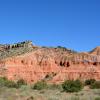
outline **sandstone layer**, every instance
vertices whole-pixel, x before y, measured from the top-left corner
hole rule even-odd
[[[9,48],[9,49],[2,46],[0,46],[0,77],[6,77],[11,80],[15,80],[23,79],[29,83],[32,83],[40,80],[44,80],[48,82],[57,83],[63,82],[65,80],[70,80],[81,79],[79,80],[93,79],[100,80],[100,47],[96,47],[96,48],[89,52],[85,52],[79,53],[63,47],[50,48],[46,47],[39,47],[29,44],[29,48],[27,45],[23,46],[16,47],[16,46],[12,48],[13,47]]]

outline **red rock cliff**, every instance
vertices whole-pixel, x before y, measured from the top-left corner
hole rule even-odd
[[[0,60],[0,76],[4,76],[12,80],[24,79],[25,80],[29,83],[35,82],[39,80],[45,80],[49,82],[57,83],[62,82],[65,80],[69,80],[76,79],[84,80],[88,79],[93,78],[97,80],[100,80],[100,47],[95,48],[93,51],[89,52],[85,53],[87,52],[80,53],[72,52],[71,50],[59,48],[47,48],[37,47],[37,49],[30,52],[24,53],[24,54],[11,57],[10,57],[3,59]]]

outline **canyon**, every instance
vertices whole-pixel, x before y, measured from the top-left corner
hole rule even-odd
[[[65,80],[74,80],[78,79],[83,81],[87,79],[93,79],[100,80],[100,48],[99,46],[89,52],[77,52],[67,48],[59,46],[57,47],[44,47],[36,46],[32,44],[32,41],[23,41],[25,42],[20,42],[12,45],[6,44],[8,45],[0,45],[0,77],[6,77],[10,80],[12,80],[16,81],[20,79],[24,79],[27,83],[34,83],[41,80],[44,80],[50,83],[60,83],[64,81]]]

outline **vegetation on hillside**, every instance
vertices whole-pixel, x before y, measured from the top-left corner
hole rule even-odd
[[[56,89],[62,90],[66,92],[77,92],[81,91],[84,86],[87,85],[91,88],[89,89],[100,89],[100,81],[97,81],[93,79],[89,79],[84,82],[84,83],[79,80],[67,80],[65,81],[61,84],[47,84],[47,82],[45,81],[39,81],[32,85],[31,84],[32,89],[38,90],[47,89],[53,89],[51,90]],[[28,84],[22,79],[18,80],[17,82],[10,80],[8,80],[8,79],[4,77],[0,77],[0,87],[16,88],[21,88],[21,86],[26,85]]]
[[[21,79],[16,82],[12,81],[13,80],[8,80],[8,79],[4,77],[0,77],[0,86],[4,86],[10,88],[19,88],[23,85],[26,85],[26,82],[22,79]]]
[[[85,85],[90,85],[92,84],[97,80],[93,79],[87,79],[89,80],[85,80]]]
[[[100,95],[100,81],[97,81],[93,79],[86,80],[84,83],[79,80],[67,80],[65,81],[61,84],[52,84],[48,83],[48,85],[46,81],[39,81],[32,85],[25,84],[27,83],[22,79],[19,80],[15,82],[15,81],[8,80],[7,78],[3,77],[1,77],[0,80],[0,93],[2,93],[3,90],[5,92],[3,92],[6,97],[6,99],[9,94],[10,96],[11,99],[8,100],[18,100],[18,99],[15,93],[19,93],[19,97],[22,96],[21,98],[25,99],[26,100],[38,100],[39,96],[41,97],[42,96],[48,100],[67,100],[65,99],[72,100],[81,100],[82,96],[84,100],[89,100],[89,91],[93,91],[92,92],[95,94],[91,94],[93,99],[90,100],[100,100],[99,93]],[[82,91],[82,88],[87,85],[87,86],[91,88],[89,90],[87,93],[88,93],[87,97],[84,88]],[[65,91],[66,92],[68,92],[68,93],[70,96],[66,95]],[[72,94],[69,94],[69,93],[70,92]],[[92,90],[93,89],[95,90]],[[8,92],[9,90],[9,93]],[[47,95],[48,94],[50,95]],[[1,95],[0,96],[1,98]],[[23,98],[24,97],[26,98]]]
[[[90,85],[90,88],[93,89],[100,89],[100,81],[95,81],[94,83]]]
[[[75,80],[69,80],[65,81],[62,85],[63,90],[67,92],[79,92],[83,87],[83,85],[81,81],[77,80],[73,81]]]
[[[32,88],[38,90],[46,89],[47,87],[47,83],[44,81],[40,81],[36,82]]]

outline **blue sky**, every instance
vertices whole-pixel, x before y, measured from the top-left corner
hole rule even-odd
[[[88,51],[97,46],[100,46],[100,0],[0,0],[0,43],[13,43],[25,40],[32,40],[36,45],[45,46],[57,46],[59,45],[64,46],[68,48],[74,49],[78,51]]]

